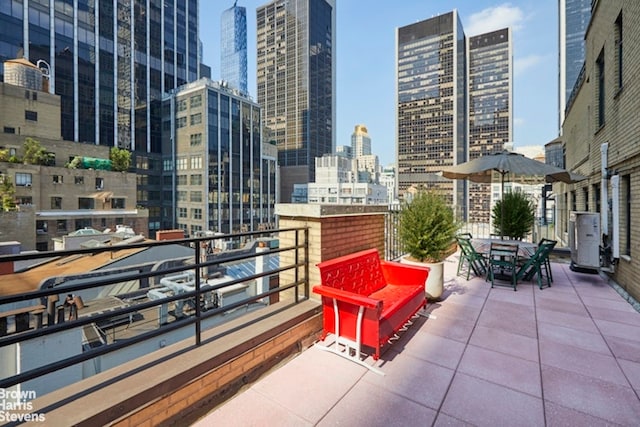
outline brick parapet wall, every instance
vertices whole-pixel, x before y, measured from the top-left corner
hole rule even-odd
[[[387,212],[386,206],[341,206],[281,204],[276,206],[276,213],[279,217],[279,228],[308,227],[309,251],[309,276],[310,286],[320,283],[319,271],[315,265],[320,262],[366,249],[377,248],[382,258],[385,247],[385,216]],[[288,233],[281,237],[280,247],[294,246],[294,233]],[[294,252],[281,252],[281,265],[294,264]],[[280,283],[289,283],[294,281],[293,271],[283,272]]]

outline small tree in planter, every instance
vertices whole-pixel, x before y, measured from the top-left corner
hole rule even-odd
[[[443,260],[456,250],[454,239],[459,227],[453,210],[442,196],[434,192],[418,192],[411,201],[405,203],[400,211],[399,230],[399,236],[405,251],[410,255],[402,261],[405,262],[410,261],[430,264],[431,271],[427,283],[427,294],[433,299],[437,299],[442,295],[444,280],[443,271]]]
[[[535,206],[532,200],[526,194],[519,192],[508,192],[503,195],[503,199],[498,201],[493,208],[492,215],[493,223],[496,233],[502,236],[507,236],[512,239],[520,240],[530,233],[533,227],[535,220]]]

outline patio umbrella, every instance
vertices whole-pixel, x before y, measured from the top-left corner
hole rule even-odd
[[[486,183],[492,182],[493,172],[498,172],[501,176],[501,200],[504,193],[504,183],[506,174],[517,177],[539,177],[544,179],[548,182],[560,182],[571,183],[581,181],[587,177],[532,159],[528,158],[521,154],[504,150],[498,153],[486,155],[458,165],[442,169],[442,177],[454,179],[468,179],[475,182]]]

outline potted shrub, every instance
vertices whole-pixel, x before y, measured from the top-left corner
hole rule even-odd
[[[408,255],[403,258],[402,262],[426,264],[431,269],[425,287],[428,299],[436,300],[440,298],[443,292],[444,282],[444,259],[456,250],[455,237],[459,227],[455,217],[453,209],[449,206],[443,196],[431,191],[422,191],[414,195],[412,199],[404,203],[400,211],[399,220],[399,236],[405,251]]]
[[[532,230],[535,220],[535,206],[532,200],[525,194],[521,192],[508,192],[503,195],[503,199],[498,201],[493,208],[492,213],[492,218],[495,231],[498,235],[507,237],[514,240],[521,240]]]

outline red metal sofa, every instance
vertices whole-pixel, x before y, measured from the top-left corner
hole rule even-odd
[[[360,357],[363,345],[374,349],[374,360],[379,359],[381,348],[426,304],[425,289],[424,285],[429,272],[428,267],[418,267],[380,260],[377,249],[371,249],[344,256],[317,264],[320,271],[322,285],[313,286],[313,292],[322,296],[323,312],[323,326],[322,341],[329,333],[334,334],[336,339],[333,351],[362,364]]]

